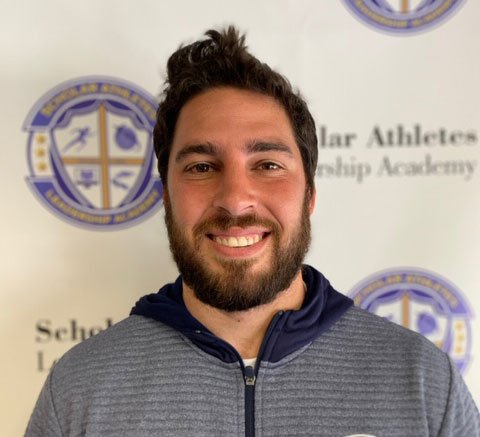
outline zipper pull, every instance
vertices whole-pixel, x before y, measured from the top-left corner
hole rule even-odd
[[[254,369],[252,366],[249,366],[245,367],[245,375],[244,373],[245,384],[248,386],[253,386],[255,385],[256,377],[254,373]]]

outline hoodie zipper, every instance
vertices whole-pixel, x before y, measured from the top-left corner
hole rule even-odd
[[[264,338],[254,367],[250,366],[244,366],[242,359],[241,361],[245,384],[245,437],[255,437],[255,390],[256,378],[258,373],[259,365],[264,353],[264,351],[273,330],[281,316],[284,314],[284,311],[279,311],[275,316],[269,326]]]
[[[254,401],[255,387],[256,379],[255,370],[252,366],[248,366],[244,368],[245,392],[245,433],[246,437],[254,437],[255,433],[254,422]]]
[[[263,339],[256,362],[255,367],[249,366],[244,366],[243,360],[237,350],[227,343],[222,341],[225,347],[229,350],[236,356],[240,363],[244,379],[245,387],[245,437],[255,437],[255,407],[254,403],[255,399],[255,386],[260,362],[263,357],[264,351],[275,326],[285,311],[279,311],[272,320]],[[195,334],[200,335],[213,336],[213,334],[195,329]]]

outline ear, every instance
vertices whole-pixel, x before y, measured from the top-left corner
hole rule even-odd
[[[315,208],[316,200],[316,191],[315,187],[310,187],[312,188],[309,188],[310,193],[309,208],[310,215],[313,214]]]

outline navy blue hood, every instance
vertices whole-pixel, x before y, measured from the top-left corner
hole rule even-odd
[[[310,343],[333,325],[353,304],[352,300],[333,289],[329,282],[322,274],[312,267],[304,265],[302,269],[303,279],[307,287],[307,292],[302,307],[297,311],[290,310],[277,313],[270,325],[265,338],[258,358],[263,361],[276,362],[295,351]],[[146,295],[139,300],[131,311],[131,315],[139,315],[157,320],[169,326],[183,334],[204,351],[228,363],[239,361],[240,357],[233,347],[213,334],[189,313],[183,301],[182,288],[182,280],[181,276],[172,284],[168,284],[161,288],[158,293]]]

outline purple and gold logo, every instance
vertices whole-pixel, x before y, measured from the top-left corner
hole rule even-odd
[[[452,357],[460,371],[464,371],[468,365],[472,343],[471,339],[472,335],[470,321],[472,317],[472,313],[467,302],[458,288],[446,279],[435,273],[426,270],[415,268],[399,268],[378,272],[368,277],[353,287],[349,295],[354,299],[355,305],[360,307],[423,335]]]
[[[27,180],[34,193],[51,212],[73,224],[91,229],[101,230],[128,227],[149,216],[161,205],[162,187],[158,177],[154,175],[155,161],[152,145],[152,133],[156,118],[156,104],[153,97],[138,87],[125,81],[108,77],[84,77],[61,84],[41,97],[29,113],[23,127],[28,133],[28,161],[30,173]]]
[[[351,10],[353,14],[365,23],[375,28],[391,33],[395,33],[406,34],[424,30],[440,23],[453,13],[465,0],[344,0],[345,5]]]

